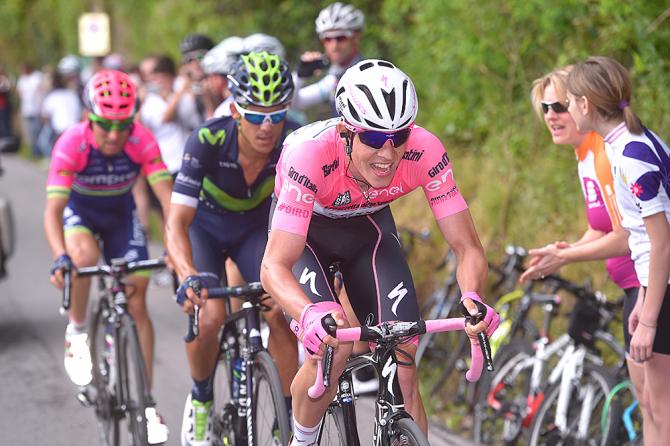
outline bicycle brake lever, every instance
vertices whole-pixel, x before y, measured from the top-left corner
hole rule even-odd
[[[326,349],[325,354],[323,360],[324,365],[323,368],[323,384],[327,389],[330,385],[330,376],[333,363],[334,352],[334,348],[330,345],[326,345]],[[333,316],[329,314],[324,316],[321,322],[323,327],[330,336],[335,337],[336,333],[337,326]]]
[[[477,335],[482,354],[484,358],[487,371],[492,372],[495,370],[493,363],[489,338],[485,332],[479,332]],[[486,313],[486,307],[480,302],[474,301],[478,309],[478,313],[472,316],[462,302],[460,305],[462,314],[470,325],[475,325],[483,319]]]
[[[193,324],[193,333],[196,338],[199,334],[199,315],[200,309],[198,304],[194,305]],[[192,283],[191,287],[198,298],[200,297],[201,291],[200,282],[197,280]]]
[[[71,296],[70,298],[71,290],[71,272],[69,269],[63,271],[64,277],[63,276],[64,281],[63,296],[62,305],[59,311],[61,315],[66,315],[70,307]]]

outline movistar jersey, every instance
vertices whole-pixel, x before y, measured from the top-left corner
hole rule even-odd
[[[238,122],[229,116],[209,120],[191,134],[187,140],[181,167],[176,179],[172,195],[171,202],[196,208],[199,204],[223,214],[250,212],[268,201],[274,189],[275,170],[285,135],[298,127],[294,122],[287,121],[284,126],[284,134],[279,139],[275,148],[271,153],[266,164],[252,184],[247,184],[239,161],[238,132]]]
[[[128,212],[135,208],[131,189],[141,171],[146,176],[150,184],[171,178],[160,156],[159,148],[150,131],[138,123],[134,123],[123,151],[113,156],[103,155],[98,148],[88,121],[84,121],[67,130],[57,141],[52,152],[47,187],[47,197],[69,197],[68,205],[80,209],[103,212]]]
[[[339,118],[320,121],[302,128],[289,136],[286,141],[277,168],[277,183],[275,189],[278,200],[271,227],[306,236],[313,212],[326,217],[335,219],[375,213],[389,205],[393,201],[421,186],[437,221],[468,208],[455,183],[451,163],[443,145],[435,135],[417,125],[413,128],[407,143],[405,153],[389,186],[381,189],[372,188],[364,194],[359,185],[348,170],[349,159],[345,152],[345,145],[336,128]]]

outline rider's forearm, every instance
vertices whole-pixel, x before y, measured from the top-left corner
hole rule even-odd
[[[188,227],[175,222],[168,218],[165,229],[166,235],[166,243],[167,249],[180,281],[182,281],[189,275],[197,274],[197,271],[193,265],[192,260],[192,249],[188,235]]]
[[[305,294],[293,275],[291,269],[279,264],[264,260],[261,266],[261,281],[264,288],[279,304],[286,313],[295,320],[299,320],[304,307],[312,303]]]
[[[66,249],[63,230],[62,211],[57,213],[57,209],[53,209],[48,206],[46,207],[44,215],[44,225],[45,235],[54,259],[67,252]]]
[[[468,249],[461,253],[457,253],[457,279],[460,288],[462,292],[470,291],[474,291],[481,294],[484,290],[488,273],[488,265],[482,249]]]

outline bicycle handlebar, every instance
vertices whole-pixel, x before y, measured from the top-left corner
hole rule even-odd
[[[428,333],[463,330],[467,319],[474,319],[475,317],[454,318],[407,322],[402,321],[384,322],[375,326],[369,326],[337,329],[334,321],[331,315],[326,315],[322,320],[322,324],[330,334],[342,342],[366,341],[371,342],[411,337]],[[489,372],[494,370],[488,336],[483,332],[478,334],[479,342],[471,340],[471,356],[472,360],[470,369],[466,373],[466,379],[471,382],[477,381],[480,377],[485,363]],[[317,361],[317,374],[315,382],[308,390],[308,395],[314,399],[320,397],[330,385],[330,377],[334,352],[333,347],[327,345],[323,361]]]
[[[113,276],[118,274],[122,275],[126,275],[136,271],[162,268],[166,266],[164,259],[152,259],[137,261],[127,261],[123,259],[113,259],[110,265],[107,264],[88,267],[77,268],[77,277],[97,276],[102,275]]]
[[[83,277],[103,275],[109,276],[124,275],[141,270],[155,269],[162,268],[166,266],[164,259],[152,259],[137,261],[128,261],[122,258],[120,259],[112,259],[110,266],[106,264],[102,265],[88,267],[84,267],[76,269],[77,277]],[[64,270],[63,273],[64,286],[62,296],[61,314],[66,314],[70,307],[71,296],[72,270]]]
[[[207,288],[208,294],[208,298],[246,298],[259,297],[265,293],[260,282],[253,282],[243,286],[228,287]],[[199,334],[199,311],[200,309],[198,305],[194,305],[194,314],[189,316],[189,322],[187,334],[183,337],[185,342],[192,342]],[[199,297],[200,294],[200,290],[195,290],[194,290]]]

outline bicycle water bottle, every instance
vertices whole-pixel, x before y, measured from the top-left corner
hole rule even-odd
[[[243,359],[239,357],[234,359],[233,367],[232,388],[232,397],[234,401],[240,398],[242,392],[243,372]],[[244,394],[246,394],[246,387],[244,390]]]

